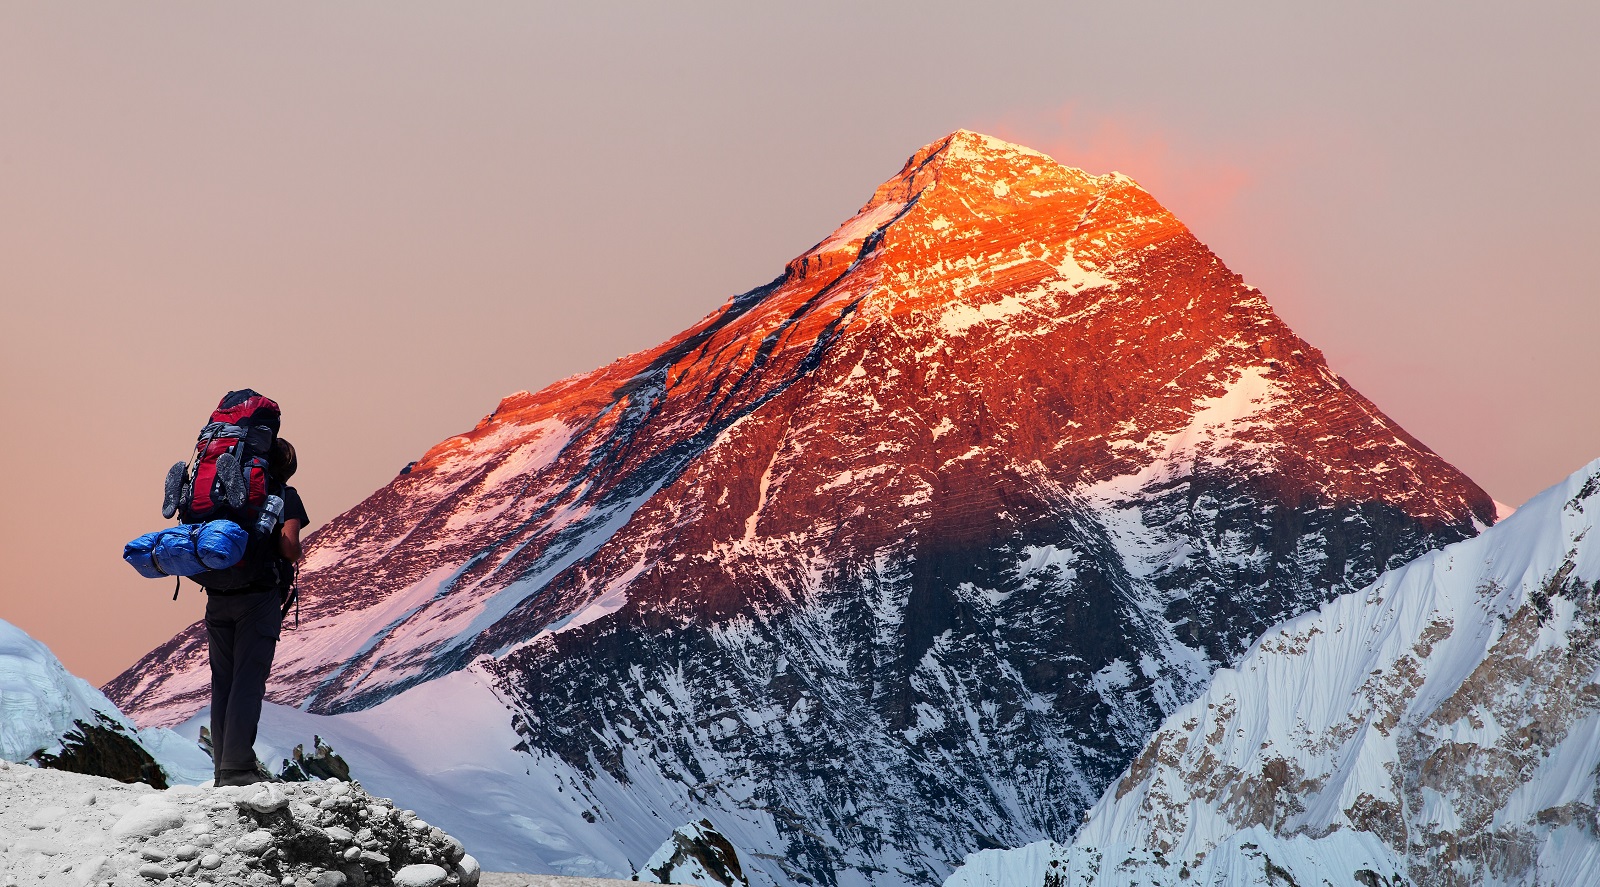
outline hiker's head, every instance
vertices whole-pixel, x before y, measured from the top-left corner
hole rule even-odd
[[[292,444],[284,438],[278,437],[274,445],[269,458],[269,469],[273,477],[279,482],[287,482],[289,478],[293,476],[297,468],[296,452]]]

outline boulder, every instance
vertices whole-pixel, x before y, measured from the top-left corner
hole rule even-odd
[[[446,870],[439,866],[431,864],[412,864],[403,867],[395,873],[393,882],[396,887],[437,887],[445,882],[448,876]]]

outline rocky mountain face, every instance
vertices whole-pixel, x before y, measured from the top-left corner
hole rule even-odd
[[[947,887],[1225,884],[1413,885],[1417,887],[1484,885],[1580,885],[1600,882],[1600,536],[1600,465],[1598,460],[1480,536],[1424,556],[1370,585],[1268,632],[1236,667],[1218,672],[1204,695],[1172,714],[1092,812],[1072,847],[1042,844],[1021,850],[978,854],[947,882]]]
[[[301,577],[306,621],[282,640],[271,699],[325,715],[362,711],[469,666],[495,689],[530,761],[560,763],[589,798],[632,797],[643,813],[594,804],[583,812],[598,830],[639,815],[678,823],[707,814],[741,851],[752,879],[792,883],[936,883],[971,850],[1066,836],[1159,724],[1268,626],[1370,582],[1383,570],[1475,533],[1495,519],[1490,497],[1357,394],[1171,214],[1126,176],[1089,176],[1027,149],[963,130],[921,149],[857,214],[768,284],[736,297],[670,342],[536,392],[511,395],[473,430],[437,445],[402,476],[315,534]],[[144,724],[176,724],[207,704],[204,633],[196,626],[150,654],[105,689]],[[636,869],[661,838],[630,851]]]

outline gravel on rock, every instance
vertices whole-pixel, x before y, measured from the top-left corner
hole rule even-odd
[[[177,887],[357,887],[422,884],[432,887],[475,887],[480,876],[477,864],[455,838],[415,818],[401,815],[389,799],[371,797],[357,785],[333,781],[212,788],[181,785],[165,790],[62,771],[41,769],[0,761],[0,872],[0,884],[110,884],[119,887],[171,882]]]

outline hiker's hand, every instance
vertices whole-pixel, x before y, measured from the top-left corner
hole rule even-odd
[[[292,562],[298,561],[302,555],[302,548],[299,536],[301,522],[297,519],[289,519],[284,521],[280,538],[280,549],[282,556]]]

